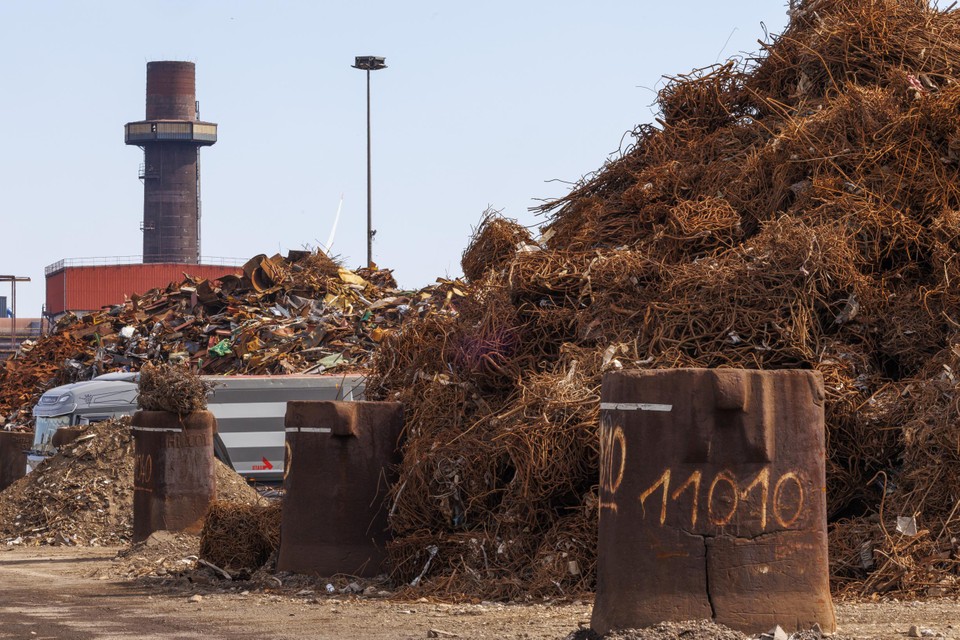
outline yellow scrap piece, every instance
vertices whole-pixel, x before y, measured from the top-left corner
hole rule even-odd
[[[340,267],[338,274],[342,282],[349,284],[360,285],[366,287],[371,285],[365,279],[346,269]]]

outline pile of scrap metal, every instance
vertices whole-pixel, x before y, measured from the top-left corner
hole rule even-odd
[[[408,323],[380,346],[365,397],[403,402],[408,438],[389,510],[394,537],[389,550],[396,577],[418,587],[412,596],[466,594],[482,599],[568,596],[592,588],[596,555],[599,389],[604,370],[684,367],[817,370],[824,377],[828,452],[826,486],[834,586],[852,594],[960,594],[960,394],[960,118],[960,11],[900,0],[802,0],[791,3],[791,24],[758,54],[668,80],[659,95],[659,126],[641,125],[630,148],[576,185],[567,196],[540,208],[548,220],[534,246],[519,226],[487,217],[464,255],[463,268],[474,288],[458,315]]]
[[[90,424],[76,439],[63,445],[61,452],[41,465],[34,471],[0,492],[0,544],[7,546],[24,545],[89,546],[129,544],[133,534],[134,450],[129,416]],[[240,507],[256,504],[260,501],[258,493],[229,467],[216,460],[215,474],[218,496],[222,500]]]
[[[54,334],[36,342],[28,341],[21,345],[17,353],[12,357],[0,363],[0,427],[9,430],[31,430],[24,417],[29,418],[29,410],[42,393],[49,388],[68,382],[70,372],[64,369],[62,364],[86,349],[82,341],[69,334]]]
[[[42,392],[50,387],[116,370],[138,370],[146,362],[184,363],[203,375],[317,374],[327,372],[355,372],[364,370],[376,345],[390,332],[411,318],[455,313],[458,300],[463,298],[468,287],[459,281],[439,279],[437,283],[418,291],[399,291],[389,269],[363,268],[353,271],[343,268],[322,253],[292,251],[286,257],[258,255],[244,265],[242,275],[228,275],[214,282],[187,276],[181,283],[133,296],[123,304],[81,317],[69,313],[58,321],[54,334],[26,345],[0,369],[0,424],[29,424],[29,409]]]

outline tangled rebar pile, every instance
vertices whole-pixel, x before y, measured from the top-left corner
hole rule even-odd
[[[920,0],[808,0],[794,3],[788,28],[753,59],[734,61],[670,79],[659,95],[660,126],[640,126],[631,147],[540,212],[548,216],[537,251],[514,252],[504,260],[487,220],[467,250],[473,283],[457,317],[432,317],[408,325],[381,346],[367,396],[404,402],[408,433],[400,480],[393,492],[392,523],[397,535],[390,550],[398,575],[436,593],[505,597],[569,593],[592,586],[594,555],[599,375],[607,368],[725,367],[818,369],[825,379],[828,396],[828,494],[837,584],[853,592],[921,593],[928,588],[957,591],[960,537],[960,416],[954,376],[960,374],[960,259],[960,12],[937,9]],[[919,523],[918,531],[897,524],[898,517]]]
[[[277,502],[264,502],[257,504],[223,501],[216,501],[210,507],[206,515],[200,541],[199,557],[233,574],[248,576],[264,565],[273,553],[279,549],[280,539],[281,504]]]
[[[165,411],[182,415],[207,410],[207,396],[215,385],[201,379],[195,372],[182,366],[163,363],[153,364],[147,361],[141,369],[138,384],[138,405],[141,409],[149,411]]]
[[[497,210],[488,209],[483,215],[474,235],[474,240],[464,252],[461,261],[463,272],[466,278],[473,281],[481,279],[487,270],[500,268],[511,259],[518,248],[533,242],[530,232],[515,221],[504,219]]]

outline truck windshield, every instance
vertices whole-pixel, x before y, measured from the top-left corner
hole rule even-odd
[[[70,415],[62,415],[64,416],[46,417],[36,417],[35,436],[33,450],[39,452],[52,455],[54,451],[52,444],[52,439],[57,429],[70,425]]]

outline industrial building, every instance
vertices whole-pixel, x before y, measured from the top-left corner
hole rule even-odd
[[[16,351],[20,344],[27,340],[35,339],[43,335],[45,326],[43,320],[39,318],[13,318],[13,311],[6,296],[0,296],[0,362]]]
[[[196,99],[195,65],[191,62],[173,61],[147,62],[145,119],[126,123],[124,140],[126,144],[141,147],[145,155],[138,174],[144,186],[143,216],[140,226],[143,236],[142,257],[72,258],[61,260],[46,267],[46,316],[55,318],[67,312],[88,312],[123,302],[126,297],[183,280],[184,275],[212,279],[237,272],[240,261],[227,259],[201,260],[200,148],[217,142],[217,124],[199,120],[199,103]]]

